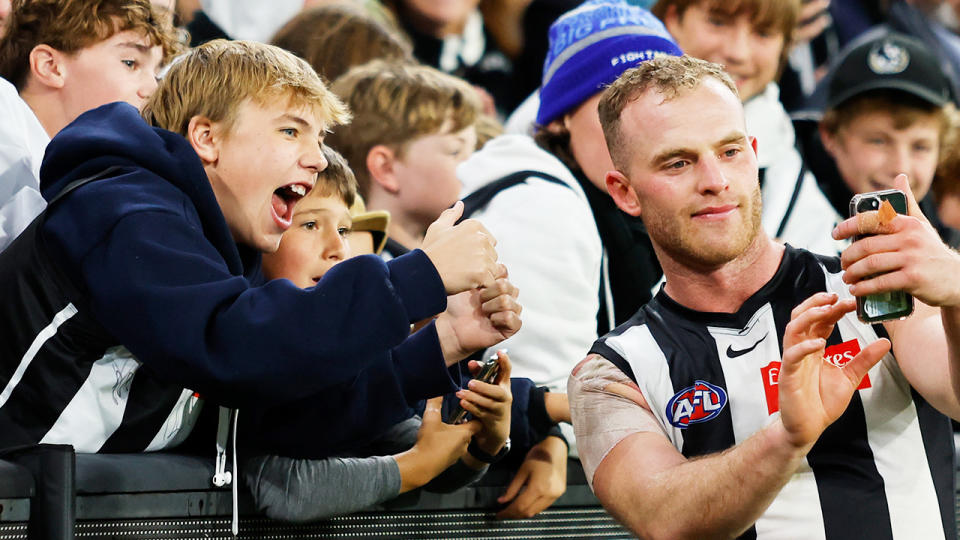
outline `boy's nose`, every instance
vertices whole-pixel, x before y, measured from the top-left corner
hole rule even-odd
[[[158,79],[153,75],[149,73],[149,70],[144,70],[145,75],[137,91],[137,96],[141,101],[141,105],[146,102],[158,86]]]
[[[347,249],[346,245],[347,239],[336,230],[332,230],[328,236],[323,254],[323,259],[334,261],[341,261],[346,257]]]
[[[311,169],[316,173],[321,172],[327,168],[328,162],[322,150],[322,144],[311,145],[309,149],[305,152],[301,158],[301,164],[304,168]]]
[[[888,154],[888,169],[886,173],[892,185],[892,179],[901,173],[906,174],[911,174],[910,168],[911,164],[910,149],[905,145],[899,145]]]
[[[751,45],[750,40],[752,33],[752,26],[743,22],[737,22],[733,26],[722,46],[722,54],[723,58],[722,63],[738,65],[746,62],[750,53]]]

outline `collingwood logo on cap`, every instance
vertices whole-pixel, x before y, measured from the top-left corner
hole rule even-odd
[[[875,73],[881,75],[891,75],[900,73],[906,69],[910,61],[910,56],[907,50],[894,42],[888,40],[884,40],[879,43],[875,44],[870,50],[867,57],[867,62],[870,69]]]

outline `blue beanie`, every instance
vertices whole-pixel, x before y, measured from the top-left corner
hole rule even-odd
[[[540,95],[540,105],[536,120],[538,125],[544,126],[576,107],[616,80],[623,72],[641,62],[662,55],[682,55],[682,52],[660,21],[648,11],[619,0],[589,0],[558,18],[549,28],[549,48],[545,62]]]

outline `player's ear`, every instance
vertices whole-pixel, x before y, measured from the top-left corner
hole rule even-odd
[[[371,181],[376,184],[389,193],[395,193],[399,191],[400,187],[396,172],[396,163],[398,158],[395,151],[387,145],[376,145],[368,151],[366,159],[366,165]]]
[[[186,137],[200,158],[204,165],[216,163],[219,157],[220,144],[222,139],[221,128],[219,124],[213,122],[205,116],[198,115],[191,118],[188,124]]]
[[[625,175],[618,171],[614,170],[607,172],[605,179],[608,192],[611,197],[620,209],[630,215],[636,217],[641,215],[641,204],[633,187]]]

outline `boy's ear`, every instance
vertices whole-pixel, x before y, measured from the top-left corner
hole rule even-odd
[[[823,147],[832,158],[836,158],[838,141],[835,133],[832,133],[821,123],[818,127],[820,137]]]
[[[615,170],[613,171],[608,171],[605,178],[607,189],[609,194],[619,208],[626,213],[632,216],[637,217],[641,215],[641,204],[634,189],[627,178],[623,174]]]
[[[557,134],[562,133],[565,129],[568,133],[569,131],[568,121],[569,115],[565,114],[560,117],[555,119],[546,125],[543,129],[548,132],[553,134]]]
[[[191,118],[188,124],[186,137],[189,142],[202,161],[204,165],[212,164],[216,163],[219,157],[220,143],[220,126],[204,116],[197,115]]]
[[[397,159],[396,153],[389,147],[385,145],[376,145],[368,151],[366,159],[366,165],[371,181],[375,183],[389,193],[396,193],[400,190],[399,182],[395,173],[395,166]]]
[[[65,84],[66,77],[65,66],[63,62],[64,54],[50,46],[45,44],[41,44],[34,47],[29,54],[29,61],[30,71],[32,75],[38,82],[44,86],[57,89],[62,88]]]

